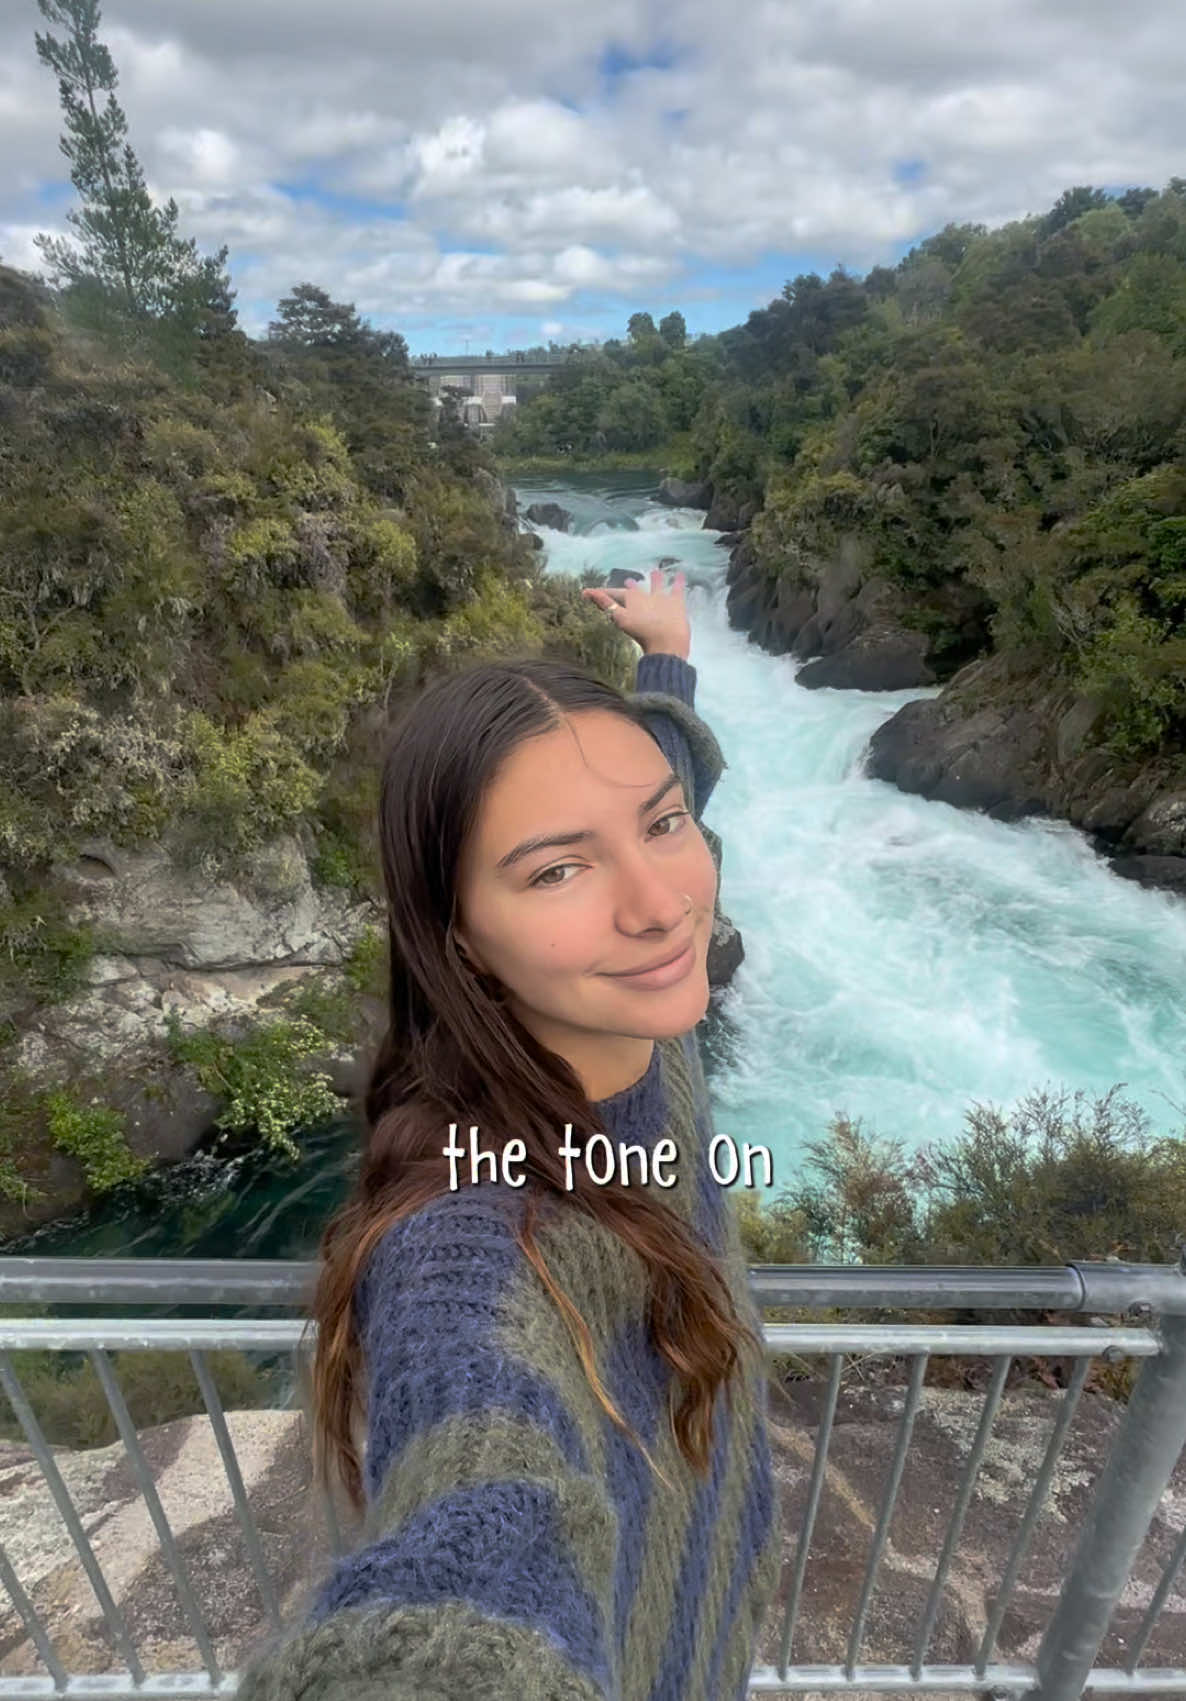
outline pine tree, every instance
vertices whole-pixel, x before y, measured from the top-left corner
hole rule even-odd
[[[362,324],[353,304],[335,302],[324,289],[309,282],[296,284],[289,296],[279,299],[276,319],[269,324],[268,335],[270,340],[305,349],[345,348],[357,346],[362,338]]]
[[[82,198],[82,207],[68,211],[67,220],[79,234],[80,246],[42,233],[35,240],[56,285],[87,297],[96,294],[135,321],[176,313],[205,335],[234,324],[233,297],[224,269],[227,253],[225,245],[215,256],[199,257],[193,238],[182,240],[177,233],[178,208],[172,197],[162,209],[152,202],[139,161],[127,138],[127,119],[114,94],[119,77],[109,50],[96,36],[100,20],[99,0],[37,0],[43,18],[68,32],[64,40],[35,33],[38,56],[56,75],[67,127],[59,145],[71,165],[71,180]]]

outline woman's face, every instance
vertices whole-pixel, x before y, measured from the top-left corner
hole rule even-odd
[[[510,1010],[538,1039],[590,1076],[609,1039],[657,1039],[685,1033],[702,1018],[708,1005],[707,955],[717,892],[716,866],[680,786],[659,746],[646,731],[611,711],[589,710],[570,716],[566,725],[520,743],[489,788],[461,861],[456,936],[473,965],[505,986]],[[629,978],[631,972],[671,957],[687,946],[687,964],[674,966],[665,985]],[[531,841],[581,834],[578,843],[533,845]]]

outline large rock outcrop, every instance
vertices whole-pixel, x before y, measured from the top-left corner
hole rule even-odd
[[[981,649],[986,641],[987,602],[979,591],[962,583],[941,587],[914,597],[875,572],[868,540],[852,536],[842,539],[830,560],[774,576],[763,569],[751,540],[744,536],[731,552],[727,576],[729,621],[770,653],[794,656],[804,662],[795,677],[804,686],[881,691],[927,687],[951,671],[953,662]]]
[[[163,845],[131,852],[103,839],[87,842],[79,859],[55,868],[72,923],[91,923],[107,944],[87,965],[85,987],[62,1003],[38,1006],[24,1022],[14,1049],[14,1062],[36,1090],[68,1085],[124,1114],[129,1148],[155,1166],[189,1157],[210,1133],[220,1102],[174,1061],[167,1042],[167,1023],[174,1016],[184,1032],[218,1024],[223,1031],[240,1034],[280,1014],[285,997],[311,976],[329,991],[346,987],[344,965],[362,934],[385,923],[381,905],[314,886],[302,842],[290,834],[256,852],[238,882],[204,876],[177,863]],[[41,1155],[34,1180],[43,1197],[0,1201],[0,1236],[21,1235],[82,1208],[91,1198],[80,1164],[53,1148]],[[352,1043],[303,1060],[305,1073],[322,1075],[346,1106],[360,1091],[385,1019],[380,1000],[350,991],[358,1031]],[[708,950],[708,979],[714,992],[725,988],[745,955],[737,929],[718,907]],[[704,829],[719,869],[721,850],[718,836]]]
[[[107,943],[87,966],[85,987],[63,1003],[37,1006],[21,1028],[13,1060],[36,1088],[83,1082],[100,1087],[104,1103],[124,1113],[129,1147],[154,1163],[176,1161],[191,1153],[211,1126],[219,1102],[172,1060],[165,1040],[171,1012],[185,1029],[201,1029],[216,1021],[243,1026],[276,1014],[268,1005],[310,974],[324,975],[331,986],[361,934],[383,921],[380,906],[313,885],[305,852],[296,836],[284,836],[254,854],[237,884],[180,867],[162,845],[132,852],[105,840],[86,842],[77,861],[55,868],[72,923],[89,922]],[[89,1195],[76,1162],[57,1153],[38,1182],[46,1197],[20,1205],[6,1201],[0,1211],[0,1233],[19,1233],[76,1209]],[[308,1059],[307,1069],[327,1075],[334,1090],[346,1096],[356,1090],[359,1050],[351,1048]],[[360,1048],[377,1038],[368,1000],[360,1000]]]
[[[1091,836],[1117,873],[1146,884],[1186,893],[1186,756],[1162,757],[1144,762],[1112,756],[1097,740],[1102,711],[1100,703],[1047,678],[1035,658],[997,654],[963,668],[938,697],[907,704],[873,734],[866,758],[866,772],[910,792],[1011,821],[1038,814],[1066,820]]]

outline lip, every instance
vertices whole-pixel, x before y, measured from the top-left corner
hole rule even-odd
[[[695,957],[695,940],[690,940],[677,955],[666,961],[645,970],[611,974],[609,978],[619,979],[628,984],[636,986],[660,988],[677,982],[689,972]]]

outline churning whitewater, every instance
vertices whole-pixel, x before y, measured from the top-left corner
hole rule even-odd
[[[838,1112],[861,1120],[866,1132],[902,1139],[908,1149],[952,1139],[974,1101],[1006,1110],[1035,1088],[1102,1095],[1116,1083],[1146,1111],[1153,1133],[1180,1133],[1186,1119],[1186,902],[1115,877],[1079,832],[1059,822],[1005,823],[910,796],[862,774],[862,754],[875,728],[923,690],[875,694],[799,687],[793,658],[769,656],[728,625],[725,602],[727,556],[698,512],[660,507],[640,478],[609,477],[518,486],[519,502],[557,501],[574,515],[571,532],[544,530],[547,572],[576,574],[586,568],[646,571],[663,561],[686,572],[698,708],[717,734],[728,764],[705,814],[725,845],[720,903],[742,934],[746,957],[720,1004],[732,1038],[711,1083],[718,1130],[772,1148],[776,1190],[793,1179],[806,1143],[821,1138]]]

